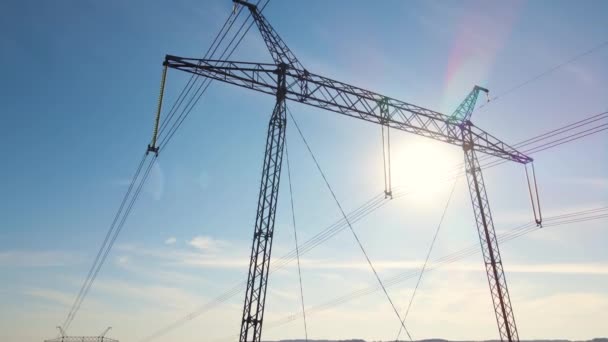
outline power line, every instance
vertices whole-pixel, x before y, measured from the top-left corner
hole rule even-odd
[[[513,145],[513,147],[519,149],[539,142],[547,139],[554,136],[566,133],[598,121],[608,119],[608,110],[600,113],[592,115],[586,118],[549,131],[543,133],[519,142]],[[496,157],[491,155],[484,155],[479,157],[479,160],[482,161],[492,159],[496,159]],[[464,163],[459,163],[456,168],[460,169],[464,167]],[[502,165],[503,161],[497,161]],[[597,128],[598,124],[597,126],[592,127],[593,129]],[[522,151],[525,153],[529,153],[529,149],[528,152]],[[560,137],[555,139],[561,139]]]
[[[140,194],[154,164],[157,157],[154,155],[150,161],[132,198],[113,235],[90,280],[74,311],[74,314],[64,329],[68,329],[75,315],[80,308],[99,272],[123,227],[132,209]]]
[[[129,197],[138,176],[146,159],[146,154],[144,154],[137,168],[134,176],[125,195],[124,195],[118,210],[107,232],[99,250],[93,262],[75,300],[72,305],[62,325],[63,328],[67,330],[69,324],[75,314],[75,310],[81,297],[91,278],[95,268],[103,252],[106,247],[112,233],[126,202]]]
[[[196,310],[188,314],[148,336],[139,341],[141,342],[148,342],[178,328],[189,321],[214,308],[226,302],[239,293],[246,284],[244,281],[235,285],[225,292],[209,302],[204,304]],[[324,242],[336,235],[346,228],[345,218],[341,218],[311,238],[300,245],[300,255],[304,254]],[[385,200],[383,192],[377,194],[349,214],[351,224],[357,222],[390,202]],[[294,260],[296,256],[295,249],[280,258],[271,265],[270,274],[283,268]],[[600,113],[585,119],[561,127],[566,128],[584,121],[596,118],[603,113]],[[396,191],[393,197],[395,199],[402,198],[410,193],[406,191]],[[547,132],[515,144],[514,146],[520,146],[529,145],[525,142],[547,134]],[[444,181],[449,181],[464,176],[462,172],[445,179]],[[492,162],[481,166],[485,169],[495,166]],[[473,246],[473,252],[475,252],[477,246]],[[402,189],[402,187],[396,187],[394,190]],[[544,222],[550,219],[545,217]],[[463,166],[455,168],[456,171]]]
[[[423,265],[413,292],[411,296],[406,310],[403,316],[403,323],[406,320],[409,313],[414,300],[418,289],[427,266],[427,264],[433,249],[448,209],[454,193],[457,183],[457,178],[454,182],[447,201],[444,208],[440,219],[431,242],[430,246],[425,258]],[[402,331],[402,326],[400,325],[398,333],[395,341],[398,341]]]
[[[544,142],[543,144],[534,146],[522,151],[523,153],[530,154],[536,153],[574,141],[608,130],[608,123],[601,124],[597,124],[592,127],[566,136],[562,136],[548,142]],[[608,119],[608,111],[607,111],[565,126],[559,129],[556,129],[526,140],[522,143],[515,144],[514,147],[519,148],[538,143],[556,135],[554,132],[559,131],[559,134],[561,134],[575,130],[575,129],[596,121],[604,119]],[[505,163],[505,160],[497,160],[494,156],[486,155],[479,158],[480,161],[492,159],[495,160],[482,165],[483,169],[488,169]],[[458,177],[465,176],[464,171],[463,171],[454,176]],[[577,124],[586,120],[590,120],[583,124]],[[464,164],[462,163],[458,165],[461,169]],[[545,136],[541,139],[536,139],[541,136]],[[561,130],[566,127],[570,127],[567,129]]]
[[[597,214],[589,216],[572,219],[564,219],[549,223],[541,227],[536,226],[535,222],[531,222],[513,229],[509,232],[498,237],[499,243],[504,243],[528,234],[534,231],[573,223],[577,223],[608,218],[608,214]],[[362,297],[376,292],[382,289],[378,286],[370,286],[370,287],[359,289],[340,297],[334,299],[322,304],[311,307],[307,311],[308,315],[341,305],[354,299]],[[478,246],[473,245],[469,247],[447,255],[436,260],[431,266],[426,268],[427,272],[453,263],[480,252]],[[396,285],[420,275],[421,270],[416,271],[411,271],[399,274],[386,280],[384,284],[388,287]],[[284,318],[267,324],[265,329],[270,329],[287,324],[295,320],[299,315],[295,313]],[[602,211],[607,212],[607,208]]]
[[[192,88],[194,84],[198,79],[197,75],[192,74],[189,79],[186,85],[182,89],[178,97],[174,102],[170,110],[167,118],[160,127],[159,134],[162,133],[177,111],[181,104]],[[216,36],[212,43],[206,52],[203,58],[207,58],[214,45],[216,45],[214,52],[224,39],[227,33],[229,32],[233,25],[240,15],[242,10],[241,6],[235,16],[235,11],[231,11],[220,31]],[[219,42],[217,40],[221,34],[221,38]],[[224,29],[227,27],[229,28],[224,32]]]
[[[164,140],[160,142],[160,148],[162,149],[172,138],[177,131],[191,112],[202,96],[207,90],[209,86],[213,81],[213,79],[205,78],[201,83],[182,111],[169,130],[168,136],[166,136]],[[240,37],[230,52],[226,56],[226,53],[242,30],[247,22],[251,18],[251,14],[249,14],[238,30],[236,34],[228,44],[218,59],[226,59],[230,58],[242,41],[253,25],[253,19],[247,28]],[[270,0],[266,0],[266,1],[259,11],[262,12],[268,4]],[[257,7],[261,1],[260,0],[256,4]]]
[[[412,342],[413,339],[406,326],[384,285],[365,249],[348,218],[329,182],[327,178],[303,134],[293,115],[288,107],[287,107],[290,117],[294,124],[300,136],[313,160],[319,172],[323,179],[326,186],[334,200],[348,226],[349,230],[350,230],[366,260],[382,289],[401,325]]]
[[[230,288],[229,290],[185,316],[160,329],[140,340],[140,342],[145,342],[150,341],[166,334],[178,328],[187,322],[216,307],[230,299],[241,292],[246,283],[243,281]],[[344,225],[344,219],[343,217],[313,237],[300,245],[300,255],[304,254],[330,238],[341,232]],[[359,221],[370,213],[388,202],[384,200],[383,193],[375,196],[364,204],[349,214],[352,223]],[[284,268],[296,258],[295,248],[271,265],[270,274],[271,274]]]
[[[599,44],[586,51],[574,56],[571,58],[544,71],[520,83],[493,97],[487,102],[483,104],[477,108],[478,110],[486,106],[490,103],[494,103],[497,99],[502,98],[517,90],[546,76],[558,70],[563,67],[597,51],[604,47],[608,45],[608,40],[607,40]]]
[[[90,289],[109,253],[129,214],[142,189],[144,184],[148,177],[151,169],[157,156],[155,155],[150,162],[134,194],[131,198],[130,202],[123,215],[123,211],[135,184],[140,174],[143,165],[148,155],[144,154],[134,176],[117,212],[103,241],[91,267],[63,323],[63,328],[67,331]],[[207,52],[211,49],[232,17],[234,13],[230,14],[221,30],[216,36],[211,46]],[[232,21],[228,29],[222,36],[215,49],[219,46],[235,21]]]
[[[566,131],[572,130],[594,122],[608,118],[608,111],[602,112],[566,125],[556,129],[553,129],[549,131],[532,138],[522,141],[515,145],[515,147],[519,147],[528,145],[535,142],[538,138],[543,138],[543,139],[557,135]]]

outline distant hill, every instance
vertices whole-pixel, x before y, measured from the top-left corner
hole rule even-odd
[[[558,339],[536,340],[521,340],[521,342],[608,342],[608,338],[595,338],[591,340],[576,340]],[[497,340],[473,341],[451,341],[443,339],[426,339],[414,341],[417,342],[501,342]],[[315,340],[309,339],[308,342],[384,342],[382,341],[368,341],[360,339],[333,340]],[[289,340],[269,341],[265,342],[306,342],[306,340],[300,339],[295,340]],[[408,342],[410,341],[400,340],[400,342]],[[393,341],[383,341],[386,342],[395,342]]]

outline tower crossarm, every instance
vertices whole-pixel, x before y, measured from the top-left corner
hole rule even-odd
[[[464,122],[469,121],[475,107],[479,93],[482,92],[486,93],[486,96],[489,92],[488,89],[481,87],[476,85],[470,93],[462,103],[458,107],[455,111],[450,118],[454,121],[459,122]]]
[[[286,95],[287,99],[378,124],[384,124],[392,128],[423,136],[462,147],[464,133],[470,134],[474,143],[473,147],[476,151],[523,164],[531,162],[531,158],[469,122],[465,123],[455,121],[450,116],[342,82],[285,65],[185,58],[167,55],[164,63],[168,67],[272,95],[277,94],[277,72],[282,67],[285,73]],[[383,115],[381,106],[386,106],[389,115]]]

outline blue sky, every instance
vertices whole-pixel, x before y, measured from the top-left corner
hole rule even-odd
[[[3,120],[0,213],[0,268],[4,285],[0,291],[0,337],[31,342],[54,336],[54,327],[62,322],[89,267],[150,136],[163,55],[202,56],[233,6],[229,1],[108,1],[8,1],[0,14]],[[139,341],[245,280],[267,122],[274,98],[218,83],[211,88],[161,156],[138,203],[69,333],[91,335],[112,325],[112,338]],[[608,2],[535,1],[503,4],[473,1],[455,2],[289,2],[271,1],[264,13],[308,70],[449,114],[477,83],[496,95],[608,39]],[[502,252],[521,338],[590,338],[605,335],[608,316],[608,235],[605,219],[560,226],[530,233],[503,245]],[[394,184],[412,192],[392,201],[354,225],[384,279],[421,266],[452,184],[439,181],[463,160],[461,150],[397,132],[393,134]],[[608,46],[483,107],[472,116],[476,124],[511,144],[608,109]],[[383,190],[380,130],[377,126],[296,104],[289,104],[347,212]],[[426,275],[407,322],[415,338],[481,339],[497,337],[481,256],[477,254]],[[608,141],[605,132],[534,155],[546,216],[606,206],[608,202]],[[351,291],[376,284],[350,233],[345,231],[303,256],[303,280],[307,306],[319,305]],[[309,315],[309,337],[392,339],[399,327],[384,297],[379,292]],[[340,218],[340,214],[291,124],[287,136],[291,160],[299,237],[303,242]],[[497,230],[503,233],[532,219],[522,166],[505,164],[485,172]],[[297,271],[293,263],[270,278],[265,335],[269,339],[303,337],[301,319],[271,329],[271,323],[299,312]],[[431,260],[476,244],[477,240],[466,184],[460,179]],[[161,341],[225,338],[238,333],[242,294],[157,340]],[[274,255],[280,257],[294,248],[286,182],[281,188]],[[234,59],[265,62],[270,60],[257,31],[252,30],[234,55]],[[416,281],[412,279],[389,289],[400,309],[405,307]],[[166,101],[170,105],[185,82],[186,75],[169,71]]]

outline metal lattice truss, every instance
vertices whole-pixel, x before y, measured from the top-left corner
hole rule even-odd
[[[532,159],[471,123],[470,118],[480,91],[487,93],[487,89],[476,86],[454,113],[450,116],[342,82],[312,73],[305,69],[293,53],[255,6],[243,0],[233,0],[249,9],[275,63],[257,63],[189,58],[167,55],[164,62],[165,67],[181,70],[196,75],[276,96],[277,101],[269,125],[253,240],[246,293],[239,342],[261,342],[268,273],[272,246],[286,124],[285,100],[291,100],[373,123],[441,141],[463,148],[470,193],[501,340],[515,342],[519,339],[512,308],[483,178],[476,153],[482,153],[523,164],[531,163]]]
[[[464,144],[465,167],[469,190],[484,261],[489,286],[501,341],[519,341],[519,338],[501,257],[497,238],[491,213],[490,206],[479,162],[476,153],[470,147],[468,142]]]
[[[476,151],[523,164],[533,161],[532,159],[481,129],[467,122],[456,121],[444,114],[338,81],[289,66],[272,64],[185,58],[167,55],[164,63],[172,68],[268,94],[275,95],[278,87],[277,78],[281,69],[285,71],[286,98],[298,102],[378,124],[383,124],[392,128],[423,136],[462,147],[463,134],[469,124]],[[389,114],[387,118],[381,114],[385,105]]]
[[[262,326],[269,269],[277,203],[285,138],[286,122],[286,110],[284,98],[278,97],[269,125],[263,168],[262,182],[260,188],[251,257],[248,278],[247,290],[245,299],[240,336],[240,341],[261,341]]]

